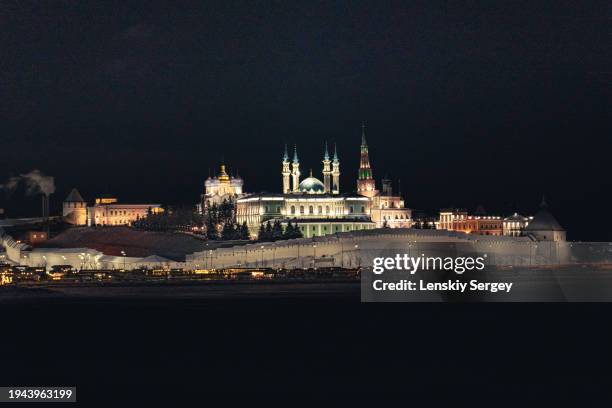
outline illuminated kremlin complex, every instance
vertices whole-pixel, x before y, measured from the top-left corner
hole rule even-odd
[[[325,142],[322,157],[321,179],[314,176],[312,170],[303,179],[296,145],[290,155],[286,145],[280,164],[280,193],[245,193],[243,178],[228,174],[225,165],[221,164],[218,174],[207,178],[204,184],[204,192],[197,206],[198,212],[205,214],[212,206],[230,203],[236,224],[242,227],[245,223],[248,230],[245,235],[256,239],[262,226],[279,225],[286,231],[289,224],[306,238],[383,228],[422,228],[461,232],[466,234],[516,237],[527,236],[539,241],[565,241],[565,231],[549,212],[544,199],[537,216],[525,216],[515,213],[507,217],[488,215],[481,209],[472,214],[460,208],[441,209],[439,218],[413,217],[412,209],[406,208],[401,192],[394,194],[391,180],[386,178],[381,179],[381,190],[377,189],[370,160],[364,125],[362,124],[360,159],[355,188],[344,192],[340,184],[341,165],[336,146],[332,156]],[[77,190],[73,190],[63,202],[63,219],[69,224],[80,226],[131,226],[152,214],[161,214],[164,210],[160,204],[130,204],[118,202],[117,198],[104,196],[96,199],[94,205],[90,207]]]
[[[75,188],[64,201],[62,221],[73,226],[47,242],[48,232],[32,229],[24,242],[11,236],[4,228],[27,228],[23,224],[46,223],[47,219],[0,220],[0,257],[14,264],[50,268],[60,265],[81,269],[177,268],[182,269],[253,267],[299,268],[324,266],[355,267],[372,264],[374,258],[386,253],[448,254],[450,247],[454,256],[462,255],[486,254],[489,263],[497,265],[557,265],[574,261],[609,262],[608,246],[583,248],[566,240],[565,231],[548,210],[545,200],[533,218],[515,214],[505,218],[487,215],[484,211],[472,214],[460,209],[443,209],[438,217],[423,224],[423,217],[413,217],[412,210],[405,207],[401,193],[394,194],[389,179],[381,179],[381,190],[376,188],[363,125],[355,192],[344,192],[340,182],[341,165],[336,146],[331,155],[326,143],[323,149],[321,178],[316,178],[311,171],[303,178],[297,146],[290,152],[286,147],[280,163],[280,193],[244,193],[244,181],[237,175],[232,177],[221,164],[218,174],[206,180],[199,208],[207,221],[228,208],[242,235],[229,246],[210,242],[195,232],[205,230],[203,225],[193,226],[191,230],[168,234],[155,229],[115,228],[121,226],[133,226],[144,220],[169,217],[172,211],[165,211],[160,204],[132,204],[119,202],[115,197],[100,197],[90,206]],[[276,240],[245,241],[244,235],[257,239],[260,230],[270,224],[291,232],[298,228],[302,237],[294,236]]]
[[[285,228],[289,223],[296,224],[304,237],[320,236],[342,232],[365,230],[384,227],[394,228],[399,227],[408,228],[412,226],[411,210],[404,207],[404,201],[400,195],[393,195],[391,181],[387,179],[382,180],[382,192],[376,189],[376,184],[373,177],[365,134],[365,128],[362,124],[361,156],[355,193],[342,193],[340,183],[340,162],[335,145],[332,157],[325,142],[322,164],[322,181],[314,176],[311,169],[308,177],[301,179],[302,175],[297,147],[294,147],[291,158],[286,145],[281,164],[282,193],[264,193],[244,194],[243,189],[243,180],[238,177],[230,177],[222,164],[219,174],[206,180],[201,208],[220,203],[224,200],[236,200],[236,219],[238,224],[246,223],[252,236],[256,237],[261,224],[278,222]]]

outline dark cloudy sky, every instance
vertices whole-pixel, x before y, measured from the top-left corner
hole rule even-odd
[[[387,174],[400,179],[408,206],[431,211],[450,205],[472,208],[481,203],[491,213],[534,212],[543,191],[571,237],[578,239],[612,239],[612,221],[602,215],[609,210],[611,132],[610,101],[612,80],[610,24],[612,15],[610,3],[565,1],[472,2],[304,2],[222,1],[218,2],[40,1],[4,1],[0,3],[0,179],[36,168],[55,176],[58,190],[53,202],[56,209],[71,187],[77,186],[88,200],[103,191],[115,192],[125,201],[195,203],[208,172],[222,157],[245,178],[247,191],[280,190],[279,161],[284,143],[297,143],[303,167],[319,173],[323,141],[337,142],[342,162],[342,189],[354,189],[358,160],[361,120],[366,121],[375,178]],[[39,202],[18,192],[0,201],[13,214],[37,210]]]

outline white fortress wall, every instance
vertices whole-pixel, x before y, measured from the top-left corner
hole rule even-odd
[[[392,229],[375,229],[340,233],[319,237],[250,244],[209,250],[188,254],[185,262],[178,262],[154,256],[144,258],[111,256],[90,248],[42,248],[30,249],[27,245],[17,242],[0,230],[0,237],[8,259],[15,263],[31,266],[46,266],[48,270],[54,265],[70,265],[78,269],[98,268],[102,269],[167,268],[202,269],[237,267],[307,268],[312,267],[369,267],[375,257],[393,257],[397,254],[415,257],[423,255],[429,257],[485,257],[487,264],[525,266],[589,263],[612,264],[612,243],[544,242],[535,242],[526,237],[485,236],[438,230]]]
[[[96,250],[88,248],[36,248],[31,250],[23,252],[20,264],[35,267],[46,267],[49,271],[53,265],[70,265],[77,269],[87,268],[91,269],[95,267],[97,259],[104,254]]]
[[[186,263],[188,267],[210,267],[217,268],[246,266],[253,267],[304,267],[341,266],[350,267],[371,265],[374,258],[407,254],[413,257],[421,256],[436,257],[484,256],[487,264],[524,266],[565,264],[578,262],[578,258],[570,253],[577,247],[577,243],[555,242],[535,242],[525,237],[484,236],[436,230],[392,229],[379,229],[342,233],[314,238],[250,244],[193,253],[187,256]],[[612,262],[612,245],[605,244],[611,248],[610,252],[601,251],[601,256],[597,258],[583,256],[581,262]]]
[[[23,243],[19,243],[13,239],[10,235],[6,234],[3,228],[0,227],[0,241],[5,250],[7,259],[8,261],[19,264],[22,257],[22,251],[24,251],[29,247]]]

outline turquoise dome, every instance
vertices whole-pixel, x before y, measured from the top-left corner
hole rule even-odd
[[[311,194],[324,193],[325,189],[324,185],[321,181],[314,177],[309,177],[302,181],[299,185],[299,191]]]

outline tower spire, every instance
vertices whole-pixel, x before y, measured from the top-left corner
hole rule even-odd
[[[324,193],[332,193],[332,168],[329,153],[328,147],[328,143],[329,142],[325,141],[324,149],[323,168],[322,170],[324,186]]]
[[[291,174],[292,186],[291,191],[298,192],[299,188],[299,180],[300,176],[299,165],[299,159],[297,153],[297,147],[298,146],[294,145],[294,151],[293,162],[291,166]],[[289,171],[289,163],[286,163],[286,170]]]
[[[357,187],[357,192],[363,196],[372,197],[378,195],[372,173],[369,157],[369,152],[365,136],[365,125],[362,121],[362,138],[360,151],[361,155],[360,160],[360,166],[358,174]]]
[[[287,144],[285,143],[283,156],[282,163],[282,176],[283,194],[288,194],[291,190],[290,180],[291,174],[289,159]]]
[[[337,153],[337,146],[335,142],[334,145],[334,153],[333,160],[334,162],[338,162],[339,161]]]
[[[361,142],[362,146],[367,146],[366,138],[365,133],[365,123],[366,122],[362,121],[362,138]]]

